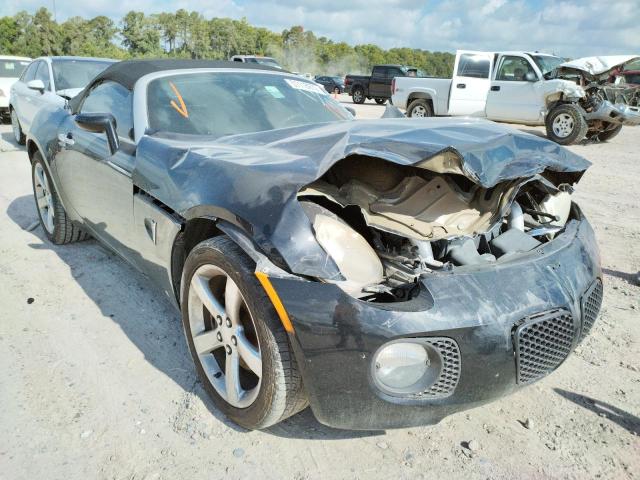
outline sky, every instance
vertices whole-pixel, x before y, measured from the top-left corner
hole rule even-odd
[[[21,9],[32,13],[42,5],[52,10],[55,1],[58,21],[77,15],[87,18],[103,14],[119,21],[131,7],[146,13],[184,9],[197,11],[207,18],[216,17],[246,18],[252,24],[279,32],[294,25],[300,25],[318,35],[351,44],[372,43],[387,48],[406,46],[434,51],[453,51],[460,49],[487,51],[512,50],[541,51],[574,58],[593,55],[640,54],[640,0],[380,0],[350,0],[346,1],[314,0],[151,0],[138,0],[132,3],[108,0],[0,0],[0,16],[14,14]]]

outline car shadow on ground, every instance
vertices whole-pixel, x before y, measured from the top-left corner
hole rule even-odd
[[[13,147],[17,150],[23,148],[25,148],[24,147],[18,144],[15,139],[12,131],[8,131],[10,132],[4,132],[0,133],[0,139]]]
[[[555,392],[566,399],[603,417],[617,424],[631,433],[635,435],[640,435],[640,418],[607,403],[583,395],[558,388],[554,388]]]
[[[613,270],[606,268],[601,269],[606,275],[618,278],[623,280],[632,285],[640,286],[640,272],[630,273],[622,272],[617,270]]]
[[[30,247],[34,249],[49,249],[67,264],[74,279],[107,319],[116,322],[132,343],[143,353],[146,360],[170,378],[185,391],[197,395],[215,418],[230,428],[240,432],[247,431],[228,420],[215,406],[197,379],[193,363],[185,342],[179,313],[154,285],[151,281],[94,239],[71,245],[55,245],[49,242],[39,223],[33,197],[26,195],[13,200],[7,208],[7,216],[23,230],[29,231],[34,237]],[[333,429],[319,423],[308,408],[299,414],[263,432],[287,438],[328,440],[378,435],[383,432],[365,432]],[[135,301],[123,302],[123,298],[131,298],[134,294]],[[140,315],[140,309],[144,309],[145,315]],[[128,279],[125,281],[114,281],[114,279]],[[154,330],[150,333],[150,324]]]

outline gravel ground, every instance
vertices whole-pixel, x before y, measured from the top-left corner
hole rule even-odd
[[[197,379],[184,341],[177,312],[145,278],[93,240],[60,248],[47,242],[37,222],[26,153],[12,142],[9,126],[1,126],[0,149],[0,363],[0,478],[13,480],[41,478],[72,479],[286,478],[305,479],[348,478],[456,478],[479,479],[600,478],[631,479],[640,477],[640,341],[639,326],[640,216],[638,186],[640,175],[640,129],[626,128],[611,143],[570,147],[594,163],[581,182],[575,196],[594,225],[600,246],[605,277],[605,299],[602,313],[591,335],[554,375],[501,401],[449,417],[437,426],[374,432],[339,431],[320,425],[308,410],[267,431],[247,432],[227,422],[212,406]],[[369,103],[357,107],[359,118],[375,118],[384,108]],[[535,134],[542,130],[525,128]]]

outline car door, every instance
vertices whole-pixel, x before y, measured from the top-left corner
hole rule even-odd
[[[35,73],[34,80],[41,80],[45,86],[44,91],[31,90],[35,94],[30,97],[30,112],[26,127],[30,130],[30,126],[38,112],[44,105],[57,105],[61,106],[65,103],[61,97],[57,96],[53,90],[52,78],[50,65],[47,61],[41,60]]]
[[[370,78],[369,87],[369,97],[374,98],[381,98],[382,93],[384,90],[386,82],[388,78],[389,72],[388,74],[389,68],[387,67],[379,66],[373,68],[372,74]],[[389,90],[390,88],[390,81],[389,83]]]
[[[66,209],[71,208],[76,216],[80,218],[94,236],[98,237],[127,259],[136,264],[135,241],[133,230],[133,185],[131,177],[135,162],[135,144],[133,140],[133,107],[131,91],[116,82],[106,81],[92,88],[80,107],[79,113],[111,113],[115,118],[120,147],[114,155],[110,153],[106,134],[87,131],[79,127],[75,121],[75,115],[70,115],[59,130],[58,140],[60,149],[55,161],[55,169],[62,189],[61,193]]]
[[[542,109],[540,73],[524,55],[504,55],[499,59],[494,80],[493,79],[487,99],[486,112],[487,117],[492,120],[520,122],[535,122],[542,118],[541,108]]]
[[[493,63],[494,54],[485,52],[465,51],[459,51],[456,57],[450,95],[448,111],[450,115],[479,116],[485,116],[485,108],[491,80],[490,79]]]
[[[34,107],[35,97],[41,93],[26,86],[30,81],[35,79],[36,72],[43,61],[39,60],[31,63],[27,68],[19,81],[13,87],[14,95],[12,100],[12,104],[18,115],[19,120],[24,132],[27,132],[30,124],[30,120],[33,116],[35,111],[35,105]]]

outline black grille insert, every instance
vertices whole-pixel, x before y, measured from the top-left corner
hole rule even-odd
[[[440,365],[440,371],[437,380],[427,389],[414,395],[415,398],[439,398],[446,397],[452,394],[457,386],[460,377],[461,363],[459,348],[456,342],[452,339],[444,337],[433,337],[424,339],[425,344],[431,348],[427,348],[430,356],[433,360],[433,351],[438,353]]]
[[[581,336],[584,338],[589,333],[593,326],[600,310],[603,298],[603,285],[599,278],[596,280],[585,293],[582,298],[582,329]]]
[[[568,311],[559,309],[539,314],[527,318],[514,330],[514,342],[516,357],[517,383],[529,383],[537,380],[553,371],[563,362],[570,352],[573,344],[574,334],[574,325],[572,316]]]

